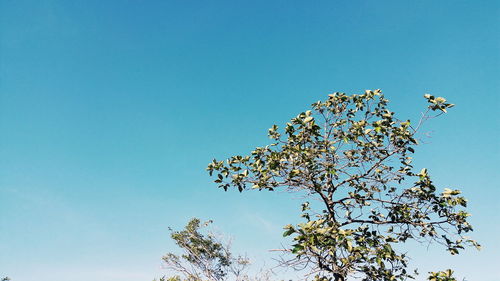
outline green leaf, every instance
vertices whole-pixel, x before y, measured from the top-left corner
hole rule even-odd
[[[295,229],[294,228],[290,228],[283,233],[283,237],[285,237],[289,236],[295,232]]]

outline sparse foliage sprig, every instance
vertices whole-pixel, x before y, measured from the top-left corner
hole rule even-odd
[[[453,272],[451,269],[447,269],[447,270],[435,272],[429,272],[430,276],[429,274],[428,280],[431,281],[457,281],[457,279],[453,276]]]

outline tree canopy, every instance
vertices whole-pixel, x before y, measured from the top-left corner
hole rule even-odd
[[[183,280],[188,281],[196,281],[207,280],[211,281],[232,280],[243,280],[248,281],[252,279],[244,272],[250,263],[249,259],[241,255],[235,255],[231,250],[229,241],[224,242],[222,238],[217,236],[210,232],[204,233],[203,228],[207,227],[212,221],[202,223],[199,219],[195,218],[190,220],[183,230],[171,232],[171,237],[179,248],[182,250],[182,254],[178,255],[173,253],[168,253],[163,257],[166,267],[183,276],[176,275],[169,278],[163,278],[159,281],[179,281]]]
[[[412,155],[419,143],[417,135],[423,123],[429,119],[438,117],[454,106],[443,98],[425,94],[428,105],[420,120],[414,124],[410,120],[400,119],[388,107],[388,101],[379,89],[361,94],[332,93],[326,100],[313,103],[311,109],[301,113],[287,123],[281,131],[275,124],[269,129],[268,134],[272,141],[269,145],[258,147],[248,155],[236,155],[224,161],[212,160],[207,169],[219,186],[225,190],[232,188],[242,191],[249,189],[274,191],[279,188],[289,191],[304,194],[306,199],[302,204],[303,223],[285,226],[284,236],[292,236],[293,243],[288,251],[294,255],[285,265],[308,270],[317,280],[345,280],[353,276],[367,281],[384,280],[405,280],[414,274],[408,270],[408,257],[401,249],[404,242],[410,240],[440,244],[454,256],[467,245],[479,247],[478,243],[464,235],[473,230],[467,219],[469,215],[465,209],[467,202],[458,189],[448,188],[441,189],[435,186],[427,168],[415,169],[412,163]],[[449,280],[440,278],[449,273],[443,272],[432,273],[428,280]]]

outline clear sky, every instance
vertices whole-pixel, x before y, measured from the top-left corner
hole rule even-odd
[[[192,216],[213,220],[220,230],[234,237],[234,247],[261,261],[270,254],[266,250],[280,247],[282,226],[298,216],[297,201],[282,193],[257,192],[237,193],[218,190],[204,170],[209,160],[249,151],[256,146],[267,144],[267,129],[274,123],[281,124],[333,91],[356,93],[369,89],[381,88],[392,102],[391,107],[401,117],[417,118],[425,104],[422,94],[429,93],[445,97],[457,105],[449,114],[426,125],[432,137],[416,153],[417,168],[427,167],[440,186],[461,188],[470,200],[470,210],[476,230],[473,236],[485,246],[483,251],[470,250],[455,258],[435,247],[412,249],[414,263],[426,271],[454,267],[458,275],[476,281],[498,281],[499,242],[499,118],[500,14],[498,1],[235,1],[109,1],[1,0],[0,5],[0,275],[5,274],[17,281],[128,281],[149,280],[162,274],[160,257],[173,248],[168,236],[168,227],[180,228]]]

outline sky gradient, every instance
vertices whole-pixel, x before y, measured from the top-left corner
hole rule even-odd
[[[499,145],[500,10],[498,1],[140,1],[44,1],[0,0],[0,275],[8,275],[15,281],[128,281],[149,280],[162,275],[161,255],[174,249],[168,235],[168,227],[180,228],[192,217],[214,220],[217,228],[234,238],[234,247],[259,262],[272,256],[267,250],[279,247],[283,225],[297,219],[299,202],[284,193],[254,192],[239,193],[219,191],[204,170],[210,159],[251,151],[254,147],[267,144],[267,129],[273,124],[281,125],[331,92],[359,93],[367,89],[382,89],[391,102],[390,108],[403,119],[417,119],[425,106],[424,93],[443,96],[456,105],[447,115],[427,123],[425,129],[432,136],[415,152],[416,168],[427,167],[439,186],[459,188],[470,201],[471,220],[476,230],[472,236],[485,247],[481,252],[470,249],[454,258],[436,247],[411,247],[413,264],[421,267],[423,271],[454,268],[458,276],[477,281],[499,281],[500,276],[495,260],[499,260]]]

